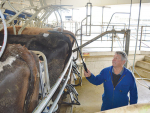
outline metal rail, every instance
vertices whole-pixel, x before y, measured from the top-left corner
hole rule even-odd
[[[115,14],[129,14],[131,13],[121,12],[114,12],[116,13],[112,13],[114,14],[112,15],[107,27],[106,30],[107,31],[110,23],[112,19]]]
[[[51,88],[49,94],[47,95],[46,96],[39,104],[35,109],[33,112],[34,113],[41,113],[51,99],[53,95],[57,89],[65,75],[70,64],[72,59],[72,54],[64,70],[61,74],[60,76],[53,87]]]
[[[127,32],[124,30],[119,31],[113,30],[109,31],[107,31],[99,35],[92,39],[80,46],[79,47],[80,49],[93,42],[94,41],[107,34],[112,33],[117,34],[115,33],[125,34]],[[79,49],[77,48],[72,51],[74,52],[78,50]]]
[[[24,24],[20,30],[19,29],[18,34],[22,34],[21,33],[24,29],[30,22],[32,20],[40,13],[42,9],[49,8],[50,7],[55,10],[53,11],[57,10],[55,9],[56,7],[52,5],[46,5],[48,6],[44,6],[40,8],[36,11],[37,12],[33,14],[31,18],[30,16],[30,18],[27,22],[26,20],[26,24]],[[62,23],[62,18],[61,21]],[[57,8],[58,8],[58,7],[57,6]],[[61,18],[61,17],[60,16],[60,18]]]
[[[48,93],[50,90],[50,86],[49,75],[48,70],[47,66],[48,68],[46,56],[41,52],[39,51],[34,51],[30,50],[36,54],[38,54],[38,57],[42,56],[44,63],[44,72],[46,83],[46,87]]]
[[[48,113],[52,113],[52,112],[57,104],[64,90],[64,88],[65,88],[67,83],[70,78],[70,75],[72,67],[72,63],[71,62],[69,72],[66,79],[65,83],[64,83],[62,88],[57,96],[57,97],[54,102]]]
[[[7,41],[7,27],[4,17],[3,13],[2,13],[0,9],[0,16],[1,16],[4,28],[4,37],[3,44],[0,51],[0,57],[1,57],[5,49]]]
[[[26,7],[28,8],[24,8],[16,14],[9,20],[6,22],[6,26],[7,25],[11,22],[16,18],[17,18],[19,14],[20,14],[25,10],[31,9],[35,9],[37,7]],[[0,29],[0,32],[3,28],[2,26]]]

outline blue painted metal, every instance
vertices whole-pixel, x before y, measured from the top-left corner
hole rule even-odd
[[[32,15],[32,14],[24,12],[21,12],[23,13],[18,16],[18,17],[26,19],[27,17],[31,17]],[[10,15],[11,15],[11,16],[16,14],[16,12],[6,9],[4,13],[6,13]],[[4,15],[5,19],[7,18],[7,15]]]

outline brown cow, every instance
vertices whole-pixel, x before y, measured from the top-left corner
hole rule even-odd
[[[1,88],[0,95],[0,112],[5,113],[31,113],[37,105],[38,100],[39,86],[39,74],[38,69],[39,71],[38,63],[38,59],[35,54],[27,50],[27,48],[22,46],[19,44],[8,44],[1,58],[0,59],[0,90]]]
[[[21,34],[28,35],[38,35],[43,33],[47,33],[49,34],[51,33],[47,31],[50,30],[55,30],[52,28],[44,28],[30,27],[26,27],[22,32]],[[14,35],[13,27],[11,26],[7,28],[8,35],[9,34]],[[15,26],[16,30],[16,35],[18,35],[18,32],[22,26]],[[73,39],[69,34],[65,34],[68,38],[69,36],[69,38],[72,43],[72,46],[74,41]],[[72,32],[65,30],[62,31],[65,33],[69,33],[75,37],[75,36]],[[1,30],[0,32],[1,34],[4,33],[4,30]],[[59,28],[56,30],[60,32],[62,30]]]
[[[43,36],[43,34],[37,35],[8,35],[8,38],[7,43],[12,44],[19,44],[24,45],[28,48],[26,49],[40,51],[44,53],[47,59],[50,82],[50,85],[53,86],[58,78],[62,72],[66,63],[67,63],[72,52],[72,46],[70,41],[69,38],[64,35],[60,33],[50,33],[52,34],[48,34],[48,36]],[[3,36],[4,35],[0,34],[0,45],[3,41]]]
[[[30,28],[26,29],[21,33],[25,33],[26,30],[26,34],[27,33],[31,35],[8,35],[8,38],[7,43],[14,44],[19,44],[24,45],[28,48],[26,49],[40,51],[44,53],[47,59],[49,76],[50,82],[50,86],[52,87],[55,83],[59,77],[63,70],[65,66],[65,65],[68,61],[72,52],[73,40],[72,36],[74,36],[71,32],[71,35],[59,33],[51,33],[47,32],[47,34],[41,34],[40,31],[46,32],[48,30],[41,28],[36,28],[38,29],[42,29],[37,33],[40,35],[32,35],[28,32],[32,31],[32,33],[37,29]],[[0,35],[0,44],[2,43],[3,35]],[[12,31],[12,27],[11,29],[8,29],[8,32]],[[55,99],[55,96],[52,98]],[[68,35],[69,37],[69,38],[67,37]],[[69,32],[64,32],[67,33]]]

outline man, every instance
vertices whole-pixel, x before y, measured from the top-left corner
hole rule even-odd
[[[128,105],[129,100],[128,93],[129,91],[130,93],[130,104],[136,104],[137,102],[138,97],[137,93],[137,89],[136,85],[135,80],[132,74],[128,69],[124,67],[124,63],[125,64],[127,60],[127,56],[124,52],[120,51],[117,51],[114,56],[113,60],[112,61],[112,66],[105,68],[101,71],[99,75],[95,76],[88,70],[88,74],[85,70],[84,73],[85,76],[89,82],[95,85],[99,85],[103,83],[104,88],[104,92],[102,96],[103,104],[102,102],[101,111],[102,111],[110,109],[119,107]]]

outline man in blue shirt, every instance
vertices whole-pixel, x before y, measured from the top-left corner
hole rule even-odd
[[[127,55],[122,51],[116,51],[114,57],[112,61],[112,66],[105,68],[96,76],[94,76],[88,69],[88,74],[85,70],[84,73],[84,75],[90,83],[94,84],[95,85],[99,85],[103,83],[104,88],[104,92],[102,96],[103,104],[102,102],[101,111],[102,111],[119,107],[128,105],[129,101],[128,92],[130,92],[130,104],[136,104],[138,99],[137,88],[135,80],[131,72],[131,71],[124,67],[125,62],[126,64],[127,59]]]

